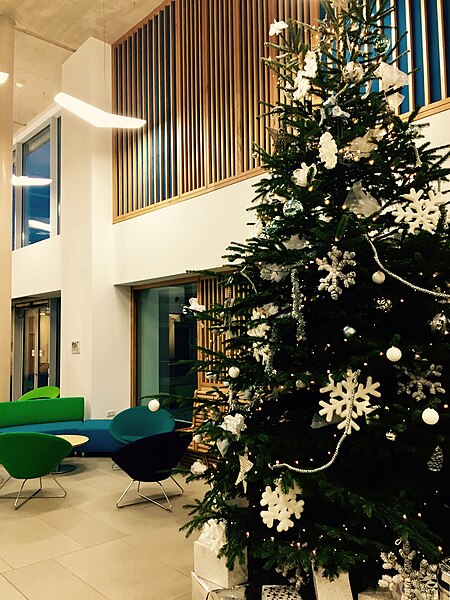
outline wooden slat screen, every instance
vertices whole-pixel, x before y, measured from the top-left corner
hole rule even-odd
[[[450,96],[450,92],[448,80],[450,72],[450,3],[445,0],[391,0],[390,4],[395,10],[385,24],[398,28],[398,36],[406,31],[406,36],[400,43],[398,54],[407,53],[399,58],[399,67],[402,71],[412,73],[409,85],[404,87],[402,91],[405,98],[399,110],[402,115],[418,107],[427,107],[427,111],[432,111],[434,106],[439,107]],[[393,44],[397,38],[397,34],[394,29],[390,34]]]
[[[157,203],[178,195],[178,170],[176,118],[177,110],[176,105],[175,4],[173,0],[113,47],[114,88],[113,106],[118,113],[133,116],[139,116],[147,120],[146,127],[136,130],[119,130],[114,135],[114,172],[115,216],[138,213]]]
[[[163,201],[181,199],[247,177],[258,171],[259,164],[253,155],[253,142],[268,149],[270,141],[267,130],[268,119],[257,119],[263,110],[259,103],[274,97],[276,80],[262,64],[261,57],[266,54],[264,46],[271,22],[276,15],[276,0],[166,0],[164,6],[156,11],[115,44],[113,50],[114,109],[122,114],[141,116],[147,120],[147,126],[136,132],[117,131],[114,135],[114,221],[145,212]]]
[[[145,212],[158,205],[186,198],[259,173],[259,164],[253,155],[253,143],[271,149],[267,125],[277,125],[266,118],[258,118],[265,110],[261,103],[276,99],[276,78],[261,64],[261,56],[269,54],[264,47],[271,21],[292,19],[315,24],[320,15],[320,0],[166,0],[164,4],[113,46],[113,107],[118,113],[146,118],[147,126],[137,131],[117,131],[114,136],[114,220],[118,221]],[[400,69],[413,73],[410,86],[404,88],[405,99],[400,110],[405,114],[417,106],[444,106],[450,94],[450,4],[444,0],[390,0],[395,11],[387,23],[409,32],[398,50],[411,52],[400,58]]]

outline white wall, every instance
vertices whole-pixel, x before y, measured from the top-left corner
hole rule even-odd
[[[152,212],[117,224],[114,228],[114,281],[118,284],[143,282],[147,280],[182,274],[189,270],[214,268],[223,265],[222,257],[230,241],[241,241],[250,236],[251,229],[245,224],[254,221],[254,214],[245,211],[254,195],[253,185],[257,179],[253,178]]]
[[[15,250],[12,254],[12,298],[17,299],[31,295],[42,294],[50,294],[61,291],[61,236],[54,236],[40,242]]]

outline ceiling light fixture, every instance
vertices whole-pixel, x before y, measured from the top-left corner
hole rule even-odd
[[[44,186],[49,185],[53,180],[48,178],[43,178],[23,176],[17,176],[13,174],[12,177],[12,185],[15,186],[25,187],[26,186]]]
[[[0,71],[0,85],[5,83],[7,81],[9,77],[9,73],[8,72]]]
[[[47,223],[37,220],[30,219],[29,218],[28,223],[29,228],[44,230],[44,231],[51,232],[51,228],[49,223]]]
[[[54,101],[62,107],[68,110],[96,127],[109,128],[115,128],[134,129],[139,128],[146,124],[146,120],[113,114],[93,106],[66,93],[60,92],[54,97]]]

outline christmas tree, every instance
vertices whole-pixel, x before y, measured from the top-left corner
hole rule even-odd
[[[266,111],[277,120],[272,153],[258,149],[267,173],[256,185],[254,235],[244,243],[231,243],[226,259],[231,270],[223,280],[231,295],[225,304],[193,310],[223,342],[223,352],[205,349],[197,366],[219,382],[209,400],[199,407],[206,418],[195,435],[210,445],[211,466],[194,465],[192,478],[203,478],[210,486],[203,499],[193,506],[187,532],[210,522],[225,528],[225,542],[220,548],[230,565],[247,551],[250,571],[249,597],[259,598],[262,582],[306,582],[314,567],[322,567],[329,578],[344,570],[376,582],[383,575],[382,564],[401,571],[392,552],[402,543],[401,553],[435,565],[448,551],[450,494],[445,460],[449,449],[449,420],[445,392],[449,386],[450,325],[448,318],[450,257],[449,216],[441,186],[450,171],[443,165],[449,154],[445,148],[432,149],[425,143],[414,112],[404,119],[396,114],[408,76],[397,68],[398,44],[391,44],[383,23],[390,21],[388,2],[324,1],[324,19],[315,25],[274,21],[265,64],[277,74],[280,100]],[[390,585],[392,578],[387,574],[383,585]]]

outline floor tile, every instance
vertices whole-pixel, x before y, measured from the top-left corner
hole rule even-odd
[[[47,584],[42,585],[38,585],[27,594],[27,600],[82,600],[105,600],[105,596],[99,593],[86,583],[75,576],[72,576],[67,578]]]
[[[1,559],[0,560],[0,573],[4,573],[10,571],[11,571],[12,567],[5,561]]]
[[[138,549],[144,554],[150,556],[157,556],[159,560],[174,569],[180,571],[189,576],[193,568],[193,545],[194,535],[187,540],[184,533],[180,532],[177,524],[173,522],[151,529],[150,531],[146,530],[130,536],[124,537],[123,541]]]
[[[20,518],[18,510],[16,520],[7,520],[2,522],[0,540],[0,557],[13,567],[16,568],[78,550],[83,548],[80,544],[45,523],[37,517],[28,516]]]
[[[26,596],[23,595],[12,585],[2,576],[0,574],[0,598],[7,600],[26,600]]]
[[[39,516],[42,520],[62,533],[70,534],[74,532],[85,531],[98,526],[103,523],[87,513],[72,506],[70,506]]]
[[[155,558],[154,554],[148,554],[130,546],[122,541],[117,540],[57,558],[58,562],[110,600],[169,600],[173,600],[190,592],[190,578],[183,574],[169,567]]]
[[[117,529],[107,524],[102,524],[95,527],[80,531],[73,531],[69,533],[70,537],[87,548],[95,545],[102,544],[108,541],[121,538],[124,534]]]
[[[61,580],[66,579],[72,575],[69,571],[52,559],[50,559],[16,569],[8,573],[4,573],[4,577],[15,587],[21,592],[27,596],[37,585],[48,585]]]

